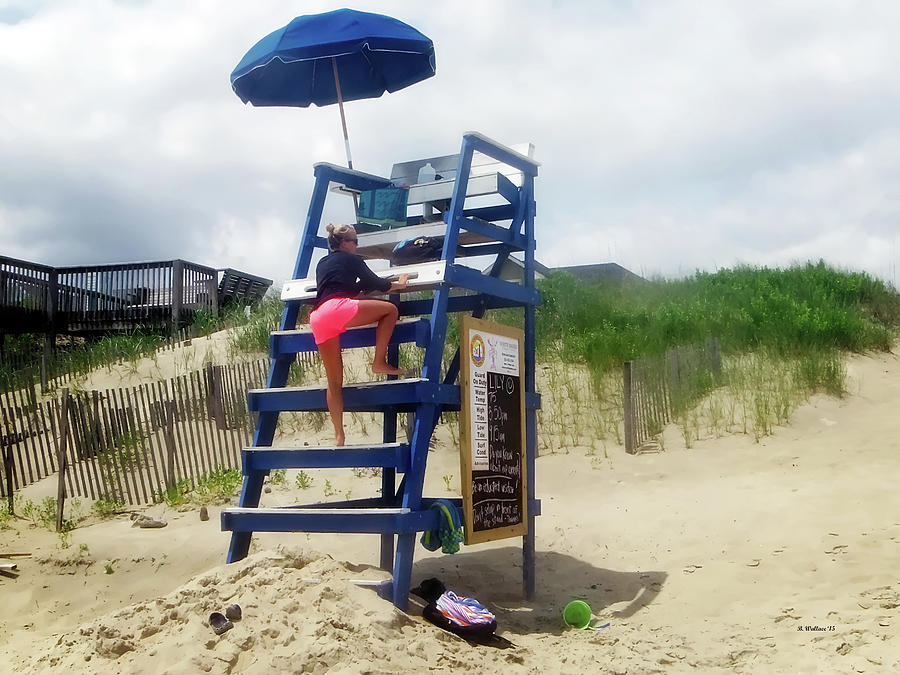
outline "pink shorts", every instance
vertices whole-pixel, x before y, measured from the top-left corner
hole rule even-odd
[[[331,298],[310,313],[309,319],[316,345],[320,344],[345,332],[347,325],[358,313],[359,300],[350,298]]]

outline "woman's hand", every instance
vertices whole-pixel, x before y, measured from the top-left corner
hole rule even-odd
[[[397,279],[392,281],[391,291],[396,291],[406,289],[408,284],[408,279],[409,275],[405,273],[398,275]]]

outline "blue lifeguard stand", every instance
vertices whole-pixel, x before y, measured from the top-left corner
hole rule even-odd
[[[535,308],[541,298],[535,287],[534,184],[539,165],[527,154],[517,152],[475,132],[464,134],[459,154],[396,164],[389,179],[325,163],[314,165],[315,184],[293,275],[282,291],[285,307],[279,330],[271,335],[271,363],[266,388],[248,392],[248,407],[259,414],[252,447],[243,450],[243,486],[238,507],[222,511],[222,529],[233,532],[227,562],[246,558],[253,532],[292,532],[373,533],[381,535],[380,565],[393,573],[391,584],[382,590],[399,609],[407,609],[416,537],[419,532],[439,529],[439,513],[429,508],[434,500],[422,495],[430,439],[442,412],[460,409],[459,349],[445,372],[441,372],[449,312],[465,312],[480,318],[490,308],[523,307],[524,313],[526,488],[528,530],[523,539],[523,585],[526,597],[532,598],[535,584],[534,518],[540,514],[540,501],[535,498],[536,414],[541,398],[535,390]],[[358,254],[370,258],[388,258],[396,242],[417,236],[444,236],[441,260],[385,270],[381,275],[409,273],[411,291],[434,289],[432,298],[403,300],[395,296],[401,318],[392,337],[389,358],[396,366],[399,343],[414,342],[425,350],[421,377],[344,385],[345,411],[383,413],[383,443],[367,446],[271,448],[280,411],[327,411],[325,387],[286,387],[289,369],[297,353],[317,350],[310,330],[295,328],[301,304],[315,299],[315,278],[309,267],[316,248],[327,250],[327,240],[318,234],[327,192],[357,192],[408,185],[408,205],[422,204],[422,215],[408,217],[407,227],[359,234]],[[283,508],[258,508],[264,480],[272,468],[381,467],[381,497]],[[340,337],[344,348],[374,346],[374,326],[352,328]],[[521,283],[499,279],[500,270],[512,252],[524,252],[524,272]],[[410,442],[397,442],[397,414],[414,413]],[[458,262],[463,258],[489,256],[493,261],[486,273]],[[434,171],[427,182],[415,183],[420,169],[429,165]],[[465,293],[450,294],[453,288],[465,289]],[[404,475],[397,486],[397,473]]]

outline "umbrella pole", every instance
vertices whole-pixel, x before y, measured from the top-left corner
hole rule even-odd
[[[348,168],[353,169],[352,159],[345,117],[338,70],[335,57],[331,58],[335,84],[341,119],[346,154],[347,158]],[[353,194],[354,210],[354,215],[358,218],[358,199],[356,193]]]
[[[336,90],[340,113],[347,160],[348,164],[348,168],[352,169],[353,167],[346,123],[343,105],[342,95],[336,61],[335,57],[331,57]]]

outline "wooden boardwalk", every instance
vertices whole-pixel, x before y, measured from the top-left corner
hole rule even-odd
[[[175,329],[189,322],[197,311],[215,313],[221,303],[233,300],[253,301],[262,298],[272,281],[230,269],[223,270],[222,282],[219,281],[219,270],[182,260],[61,267],[53,267],[0,256],[0,333],[35,333],[85,335],[99,333],[132,331],[141,326],[169,326]]]
[[[217,308],[218,284],[216,270],[180,260],[156,262],[54,268],[0,256],[0,331],[7,333],[35,332],[77,334],[132,330],[142,325],[178,325],[198,310],[215,312]]]

